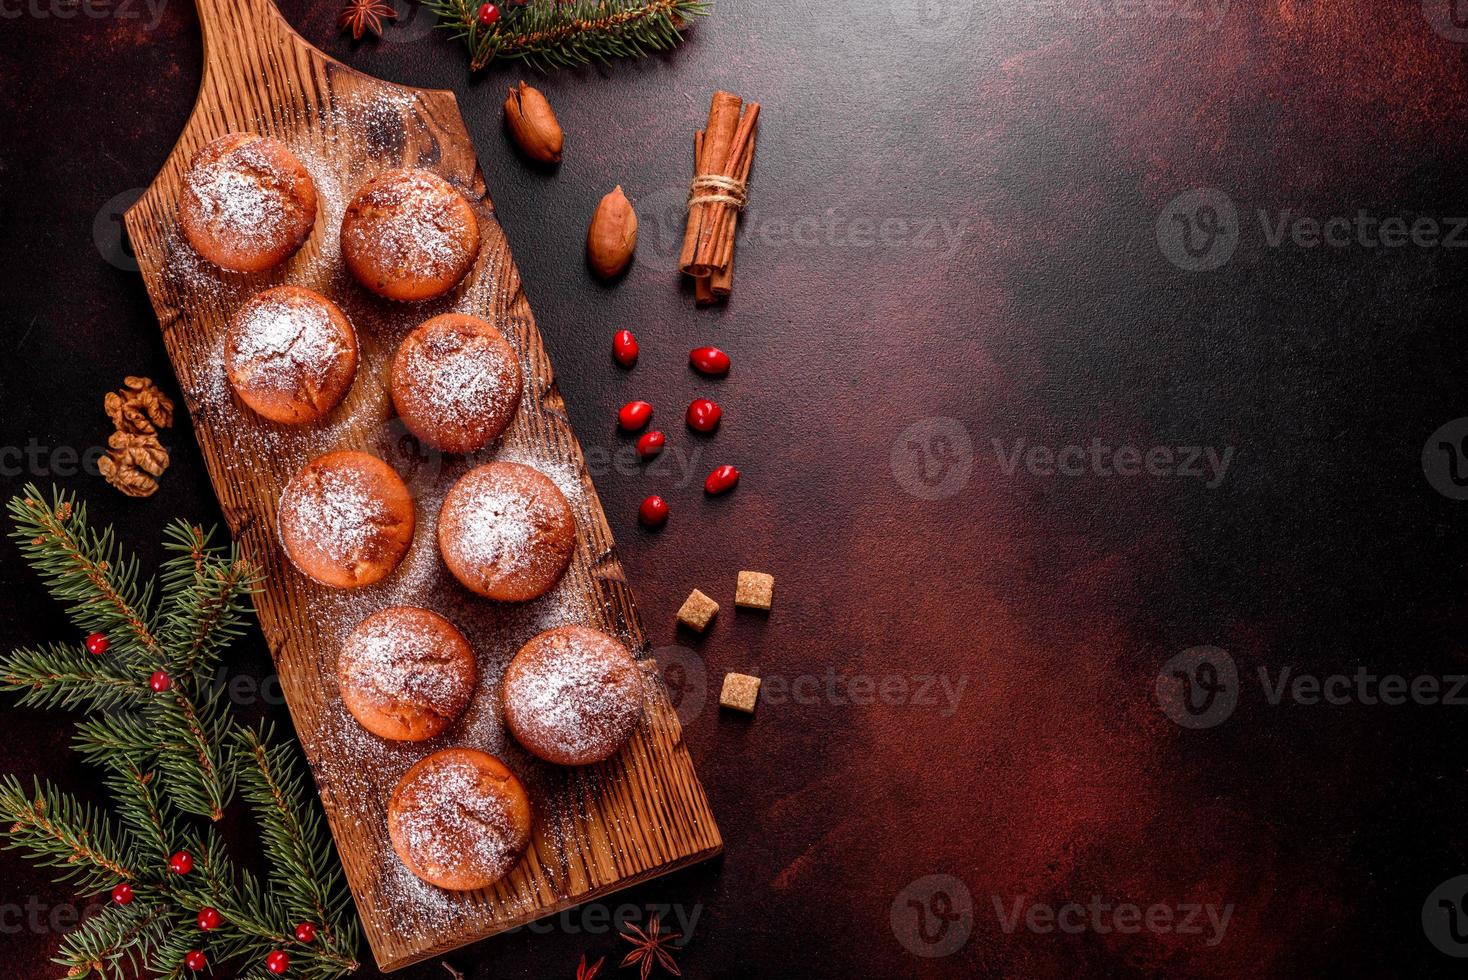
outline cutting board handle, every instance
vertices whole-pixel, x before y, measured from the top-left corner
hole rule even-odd
[[[203,39],[204,77],[200,92],[212,82],[231,89],[242,82],[248,85],[298,59],[301,66],[334,60],[314,47],[293,29],[272,0],[195,0]]]

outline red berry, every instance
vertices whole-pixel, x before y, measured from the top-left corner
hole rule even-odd
[[[653,409],[650,403],[643,401],[631,401],[622,406],[618,413],[618,421],[621,428],[628,431],[635,431],[647,425],[651,417]]]
[[[266,960],[266,969],[270,972],[276,974],[282,974],[286,972],[290,964],[290,959],[287,953],[283,951],[278,950],[269,954]]]
[[[729,355],[716,347],[706,346],[694,349],[690,353],[690,364],[699,372],[708,375],[721,376],[727,374],[732,364]]]
[[[106,635],[100,632],[93,632],[86,637],[85,646],[89,653],[95,656],[99,656],[103,654],[108,650],[110,643]]]
[[[171,687],[172,681],[168,674],[161,670],[157,670],[150,676],[149,685],[154,692],[161,693],[166,691]]]
[[[709,399],[699,398],[690,403],[686,416],[688,425],[698,432],[707,433],[713,431],[718,425],[722,415],[722,410],[716,403]]]
[[[295,937],[299,942],[308,944],[314,941],[316,937],[317,929],[314,923],[307,921],[298,924],[295,929]]]
[[[480,24],[485,27],[491,27],[497,22],[500,16],[500,11],[496,4],[492,3],[482,3],[478,9],[478,19]]]
[[[636,339],[630,330],[621,330],[615,334],[613,342],[613,355],[616,362],[623,367],[631,368],[636,363],[639,353],[639,349]]]
[[[197,950],[192,950],[187,953],[184,959],[184,963],[185,967],[193,971],[201,971],[205,969],[207,965],[207,958],[204,952]]]
[[[636,442],[636,450],[641,458],[645,460],[655,456],[663,450],[665,442],[665,434],[659,430],[652,430],[643,434]]]
[[[669,513],[668,505],[664,499],[656,495],[650,495],[641,503],[639,510],[639,519],[646,527],[658,527],[666,523]]]
[[[197,925],[200,930],[209,931],[216,928],[222,924],[222,917],[218,911],[212,907],[204,907],[200,909],[197,918]]]
[[[734,466],[725,464],[717,467],[710,473],[705,482],[705,491],[712,495],[721,494],[733,489],[738,482],[740,474]]]
[[[180,850],[171,856],[168,863],[168,867],[171,872],[182,875],[188,874],[193,869],[193,859],[191,854],[185,850]]]
[[[126,905],[131,903],[135,897],[133,889],[129,884],[121,883],[114,887],[111,892],[111,898],[114,903],[121,905]]]

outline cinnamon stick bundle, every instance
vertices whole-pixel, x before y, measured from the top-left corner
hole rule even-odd
[[[695,299],[701,304],[728,297],[732,284],[734,243],[739,212],[744,205],[755,146],[755,130],[760,108],[758,102],[745,105],[739,97],[719,90],[713,97],[706,127],[695,136],[694,179],[690,188],[688,219],[679,267],[695,279]]]

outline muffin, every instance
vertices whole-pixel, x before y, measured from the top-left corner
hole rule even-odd
[[[305,465],[284,488],[278,510],[279,535],[287,555],[300,571],[317,582],[337,588],[353,588],[372,584],[392,573],[407,552],[415,524],[413,501],[403,481],[389,465],[373,455],[356,451],[330,452]]]
[[[317,192],[307,170],[280,141],[248,132],[227,134],[205,145],[195,154],[185,175],[179,206],[179,224],[186,239],[203,258],[223,268],[243,272],[258,272],[275,266],[293,254],[307,239],[317,216]]]
[[[522,746],[541,759],[561,765],[584,765],[604,760],[617,752],[637,727],[643,708],[643,683],[640,668],[626,648],[612,636],[584,626],[572,625],[544,631],[523,646],[510,663],[502,680],[505,723]]]
[[[432,318],[414,329],[402,342],[392,362],[390,385],[393,402],[407,429],[423,442],[448,453],[470,453],[482,448],[498,437],[511,422],[521,399],[522,375],[517,354],[498,330],[480,318],[451,312]]]
[[[341,252],[348,269],[362,285],[385,298],[401,301],[420,301],[440,296],[456,286],[472,266],[480,246],[478,222],[470,203],[449,183],[429,170],[405,169],[386,172],[365,183],[346,208],[341,230]]]
[[[388,806],[388,830],[395,852],[410,871],[422,880],[441,888],[460,891],[487,888],[505,876],[519,860],[529,842],[532,818],[531,803],[522,784],[499,759],[479,750],[451,747],[428,756],[411,767],[396,787]]]
[[[414,607],[391,607],[376,612],[359,624],[345,640],[336,668],[344,705],[365,729],[387,740],[422,741],[440,734],[461,715],[469,703],[478,681],[474,653],[465,638],[448,620],[428,610]]]
[[[297,424],[317,420],[337,405],[352,385],[358,361],[358,347],[354,330],[342,311],[331,301],[308,289],[283,285],[260,293],[245,303],[230,321],[225,340],[225,367],[229,381],[241,400],[259,415],[281,424]]]
[[[477,467],[459,479],[449,491],[440,510],[437,533],[440,551],[447,567],[465,587],[482,596],[503,601],[523,601],[543,595],[558,581],[568,566],[574,548],[575,520],[568,503],[553,480],[533,468],[516,463],[494,462]]]

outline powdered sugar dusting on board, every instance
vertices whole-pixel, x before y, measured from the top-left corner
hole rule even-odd
[[[400,341],[421,322],[444,312],[461,312],[494,321],[491,296],[498,270],[487,262],[473,286],[418,305],[384,302],[359,286],[342,265],[339,232],[346,202],[382,166],[359,168],[333,146],[334,141],[380,141],[389,151],[421,108],[414,94],[381,94],[354,105],[335,100],[323,119],[327,132],[281,138],[311,174],[318,193],[318,219],[304,246],[275,270],[255,276],[227,272],[204,262],[175,231],[166,240],[168,288],[189,308],[216,307],[232,315],[257,291],[283,283],[312,289],[333,300],[357,328],[360,361],[354,386],[336,410],[315,423],[286,427],[263,421],[237,400],[226,378],[222,329],[210,359],[179,379],[191,412],[221,440],[221,464],[236,485],[251,485],[284,472],[275,489],[312,459],[335,449],[357,449],[378,455],[398,471],[414,495],[417,528],[409,551],[394,573],[374,585],[352,590],[313,590],[309,617],[322,651],[321,682],[310,712],[313,734],[307,745],[324,800],[338,825],[358,827],[365,839],[385,838],[387,800],[398,780],[414,763],[435,750],[455,746],[475,747],[499,757],[525,784],[535,810],[536,834],[548,834],[550,847],[576,848],[575,841],[560,839],[561,827],[587,819],[587,802],[570,789],[567,772],[533,758],[508,737],[503,721],[501,683],[507,663],[526,641],[547,629],[570,624],[597,625],[600,613],[587,572],[595,556],[583,556],[546,595],[525,603],[497,603],[477,597],[461,586],[444,567],[436,543],[437,517],[447,488],[469,470],[491,459],[524,463],[552,478],[578,516],[591,509],[579,468],[560,460],[529,431],[526,412],[544,413],[527,387],[520,413],[499,444],[470,456],[445,456],[419,444],[394,417],[385,379]],[[347,635],[368,616],[393,604],[421,606],[444,616],[466,636],[479,662],[479,685],[463,714],[443,734],[423,743],[392,743],[366,732],[344,708],[334,680],[335,657]],[[369,879],[355,884],[376,893],[372,908],[394,914],[407,930],[474,917],[482,899],[443,890],[419,880],[385,847],[379,850]],[[536,897],[517,889],[496,888],[496,900],[509,914],[536,909]],[[529,378],[529,351],[523,329],[512,323],[502,328]],[[581,770],[574,786],[594,785],[601,777]]]

